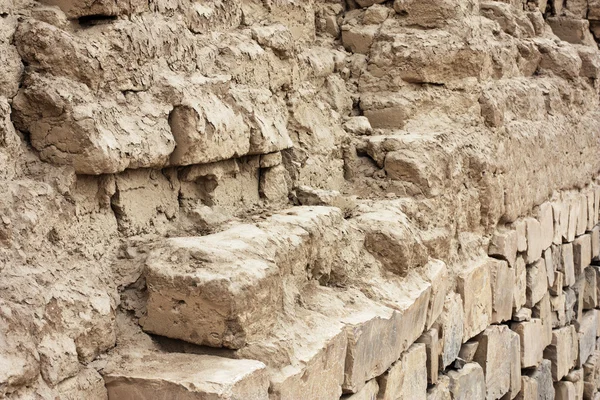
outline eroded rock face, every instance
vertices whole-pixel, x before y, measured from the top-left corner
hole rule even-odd
[[[214,398],[223,399],[593,399],[600,397],[599,349],[600,163],[598,78],[600,74],[600,5],[598,1],[348,0],[306,1],[210,0],[144,1],[0,0],[0,221],[0,397],[10,399]]]

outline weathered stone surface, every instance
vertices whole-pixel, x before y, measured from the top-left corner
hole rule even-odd
[[[527,245],[526,260],[528,264],[536,262],[542,256],[543,246],[543,240],[540,222],[537,219],[529,217],[530,218],[525,218]]]
[[[578,338],[576,330],[573,326],[568,326],[563,328],[557,329],[552,331],[552,343],[544,351],[544,358],[551,361],[551,367],[552,377],[554,381],[559,381],[568,374],[570,370],[574,367],[577,360],[578,350]]]
[[[530,376],[533,380],[537,381],[537,398],[541,400],[551,400],[555,398],[555,393],[552,379],[551,370],[551,362],[548,360],[543,360],[540,364],[534,371]]]
[[[379,387],[378,383],[376,379],[372,379],[371,381],[367,382],[363,388],[358,392],[354,394],[346,395],[341,397],[341,399],[346,400],[376,400],[379,392]]]
[[[488,327],[483,333],[478,336],[479,345],[474,356],[474,361],[481,365],[484,371],[486,388],[486,399],[498,399],[508,392],[510,388],[511,378],[511,357],[507,357],[507,349],[511,349],[513,342],[513,336],[518,336],[506,326],[502,325]]]
[[[514,333],[511,335],[510,350],[510,383],[509,390],[503,398],[514,399],[518,394],[521,390],[522,385],[521,372],[520,349],[520,336]]]
[[[327,275],[331,270],[331,262],[337,255],[326,243],[334,244],[342,218],[340,212],[330,208],[299,208],[289,213],[276,215],[260,226],[244,224],[220,233],[203,237],[175,238],[167,240],[163,248],[157,250],[149,260],[146,278],[149,290],[148,311],[142,323],[144,329],[169,337],[182,339],[193,343],[234,348],[240,348],[253,335],[264,332],[266,326],[273,322],[282,306],[282,289],[281,272],[301,269],[302,273],[299,278],[308,271],[315,276]],[[317,254],[305,252],[315,240],[321,244]],[[220,279],[229,284],[214,287],[214,282]],[[273,239],[287,237],[290,242],[280,242]],[[294,263],[283,261],[297,254]]]
[[[526,222],[523,220],[519,220],[515,222],[514,226],[517,233],[517,251],[522,253],[523,252],[527,251],[527,229]]]
[[[522,308],[520,309],[514,313],[512,318],[513,320],[518,322],[527,321],[531,320],[532,314],[532,310],[528,308]]]
[[[229,399],[233,398],[256,399],[268,399],[269,381],[264,363],[251,360],[234,360],[212,356],[177,354],[144,354],[137,357],[130,357],[119,362],[103,371],[109,398],[141,398],[145,399],[170,398],[202,398]]]
[[[467,363],[464,367],[457,371],[452,371],[448,372],[448,376],[450,379],[450,390],[453,400],[481,400],[486,399],[486,391],[484,374],[481,366],[476,363]]]
[[[501,258],[507,261],[510,266],[514,266],[517,256],[518,238],[518,234],[516,230],[502,230],[495,233],[490,242],[488,250],[488,255]]]
[[[89,367],[81,371],[75,376],[64,380],[57,385],[57,391],[60,395],[60,399],[69,400],[78,400],[82,398],[93,400],[108,400],[108,394],[107,389],[105,386],[105,382],[97,371]],[[155,396],[155,393],[150,394]]]
[[[428,384],[436,385],[438,378],[439,365],[440,345],[441,346],[438,329],[433,328],[423,334],[417,341],[418,343],[422,343],[426,345],[427,365],[427,376]]]
[[[533,307],[532,312],[532,317],[542,320],[542,335],[539,339],[544,347],[550,344],[552,339],[552,312],[551,308],[550,297],[548,293],[546,293],[540,302]]]
[[[440,331],[442,339],[442,348],[440,364],[443,369],[452,363],[458,356],[463,342],[464,332],[464,312],[462,299],[457,293],[451,293],[446,298],[443,312],[440,318],[440,323],[438,329]]]
[[[531,308],[541,300],[547,292],[548,288],[547,273],[544,259],[540,259],[534,263],[527,266],[527,299],[525,305]]]
[[[518,310],[524,306],[527,300],[527,271],[526,264],[522,256],[518,256],[515,265],[514,269],[515,273],[515,286],[513,290],[513,310]]]
[[[550,25],[554,33],[562,40],[575,44],[580,44],[594,46],[595,42],[589,28],[589,21],[582,19],[576,19],[565,17],[552,17],[547,19],[548,24]]]
[[[555,396],[555,400],[576,400],[576,390],[575,386],[572,382],[564,381],[554,382]]]
[[[492,323],[500,323],[511,319],[513,306],[515,281],[515,269],[509,268],[508,263],[504,261],[494,260],[490,260],[489,266],[492,280],[491,284],[492,290]]]
[[[413,344],[403,355],[399,361],[391,367],[389,371],[379,379],[380,391],[378,398],[385,400],[398,399],[406,399],[425,400],[427,393],[427,386],[426,349],[424,344]]]
[[[594,226],[591,232],[591,239],[592,255],[592,259],[597,261],[600,257],[600,226],[596,225],[597,226]]]
[[[577,277],[582,275],[585,269],[591,262],[591,254],[592,250],[591,241],[591,235],[586,234],[576,238],[573,244],[574,266],[575,270],[575,274]]]
[[[458,277],[457,290],[461,297],[463,302],[464,312],[465,317],[464,326],[463,342],[465,342],[485,329],[490,323],[492,319],[492,301],[491,278],[488,260],[478,261],[479,264],[466,269]]]
[[[69,378],[77,374],[80,368],[75,341],[64,334],[60,335],[55,333],[46,335],[38,346],[38,352],[40,357],[41,367],[41,373],[44,379],[51,384],[55,385],[67,378]]]
[[[554,234],[554,221],[553,208],[551,203],[546,202],[541,205],[539,209],[538,216],[540,222],[541,244],[543,250],[547,249],[552,245]]]
[[[545,263],[548,281],[548,286],[551,287],[555,284],[554,283],[556,268],[554,265],[554,258],[552,253],[552,249],[550,247],[543,251],[543,256]]]
[[[521,359],[521,368],[528,368],[537,366],[541,361],[543,357],[543,351],[546,346],[540,338],[544,338],[544,328],[540,319],[531,319],[531,321],[521,322],[511,324],[511,329],[517,333],[520,337]]]
[[[583,399],[584,389],[584,372],[582,368],[574,369],[565,377],[565,381],[571,382],[574,384],[575,388],[576,395],[575,399]]]
[[[598,306],[597,291],[597,272],[595,268],[589,265],[584,271],[583,286],[583,309],[586,310],[594,309]]]
[[[560,255],[561,253],[561,261],[557,268],[560,271],[564,273],[564,286],[570,286],[574,285],[576,281],[574,260],[573,247],[573,243],[568,243],[563,245],[562,244]]]
[[[425,266],[427,279],[431,282],[431,297],[427,312],[427,318],[426,329],[430,329],[441,314],[442,313],[449,285],[448,278],[448,270],[446,265],[443,261],[435,260],[430,262]]]
[[[600,352],[597,350],[595,350],[583,366],[584,376],[584,398],[589,398],[594,399],[594,397],[597,393],[600,385]]]
[[[580,325],[578,329],[579,343],[579,349],[578,366],[581,367],[587,360],[593,352],[596,344],[597,322],[597,314],[593,311],[588,311],[583,314]]]
[[[449,387],[450,387],[450,378],[445,375],[440,375],[439,378],[438,383],[429,389],[427,395],[427,400],[452,400],[451,395]]]

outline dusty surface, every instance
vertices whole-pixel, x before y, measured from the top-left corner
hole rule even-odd
[[[600,332],[600,152],[600,51],[600,2],[596,0],[457,0],[166,0],[0,0],[0,227],[0,399],[370,399],[502,399],[598,398],[600,359],[596,342]]]

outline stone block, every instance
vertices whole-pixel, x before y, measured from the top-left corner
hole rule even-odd
[[[514,269],[515,273],[515,286],[513,290],[513,310],[518,310],[524,306],[527,300],[527,271],[526,264],[522,256],[518,256],[515,265]]]
[[[440,375],[439,378],[438,383],[429,389],[427,395],[427,400],[452,400],[450,390],[450,378],[445,375]],[[371,399],[375,400],[375,398]]]
[[[468,363],[459,370],[453,370],[448,372],[448,376],[450,379],[450,391],[453,400],[482,400],[486,399],[486,391],[484,374],[481,366],[476,363]]]
[[[586,310],[594,309],[598,306],[597,291],[598,290],[597,285],[597,271],[595,267],[589,266],[584,270],[583,289],[583,309]]]
[[[578,348],[578,337],[574,326],[570,325],[553,331],[552,332],[552,342],[544,351],[544,358],[551,361],[551,370],[553,381],[559,381],[568,374],[570,370],[574,367],[577,360]]]
[[[513,314],[513,320],[518,322],[527,321],[531,320],[532,316],[532,310],[527,308],[521,308]]]
[[[576,395],[575,400],[579,400],[583,399],[584,387],[584,373],[582,368],[574,369],[570,371],[568,375],[563,379],[566,381],[574,383]]]
[[[309,279],[307,275],[322,277],[328,274],[343,248],[345,252],[349,248],[339,244],[344,240],[340,229],[343,219],[340,210],[324,207],[297,207],[287,213],[277,214],[265,221],[254,225],[241,224],[216,234],[200,237],[167,238],[152,254],[147,265],[146,274],[149,296],[147,306],[147,314],[141,322],[145,330],[168,337],[185,340],[189,342],[217,347],[240,348],[254,335],[265,331],[265,327],[274,322],[283,304],[282,275],[290,274],[301,280]]]
[[[492,301],[491,278],[488,260],[478,261],[477,265],[468,268],[459,275],[457,279],[457,291],[462,298],[464,310],[464,329],[463,342],[465,342],[485,329],[490,323],[492,319]]]
[[[351,52],[361,54],[368,54],[373,43],[375,36],[379,30],[379,26],[375,25],[358,26],[342,25],[342,43],[345,49]],[[373,125],[372,120],[371,123]]]
[[[445,0],[426,0],[422,1],[414,0],[396,0],[394,3],[394,9],[399,15],[399,17],[404,24],[413,26],[414,25],[426,28],[433,28],[442,26],[448,23],[449,20],[460,19],[471,13],[473,9],[473,5],[471,1],[462,0],[457,2]]]
[[[540,364],[529,376],[537,382],[538,400],[554,400],[555,394],[552,377],[551,370],[551,362],[548,360],[543,360]]]
[[[201,398],[230,399],[234,398],[245,399],[262,399],[267,400],[269,396],[269,378],[264,364],[258,361],[241,359],[237,360],[205,355],[198,355],[171,353],[163,354],[147,353],[135,358],[129,357],[104,370],[104,376],[109,398],[121,399],[136,398],[156,399],[163,398]]]
[[[550,297],[551,308],[552,312],[552,324],[553,328],[556,328],[564,326],[567,324],[566,309],[566,297],[563,292],[558,295]]]
[[[567,242],[572,242],[577,235],[577,224],[580,213],[580,203],[577,197],[573,196],[569,199],[568,204],[569,214],[568,223],[567,236],[562,238]]]
[[[38,351],[40,358],[41,373],[44,379],[50,384],[55,385],[67,378],[71,377],[77,374],[80,368],[75,341],[64,334],[55,333],[45,335],[38,346]]]
[[[525,305],[530,308],[539,302],[547,292],[548,288],[547,272],[544,259],[539,259],[539,260],[527,266],[527,299]]]
[[[543,249],[542,246],[542,239],[541,224],[537,219],[530,217],[527,218],[525,218],[526,232],[527,241],[526,262],[530,264],[536,261],[541,258]]]
[[[592,354],[584,364],[583,366],[584,376],[584,399],[594,399],[595,394],[597,393],[600,386],[600,351],[595,350]]]
[[[82,370],[76,375],[70,378],[64,380],[57,385],[56,388],[61,400],[79,400],[83,399],[90,400],[107,400],[108,396],[107,389],[105,385],[105,381],[99,373],[95,369],[88,367]]]
[[[448,269],[445,263],[439,260],[431,260],[425,267],[425,273],[427,280],[431,282],[431,296],[429,305],[427,311],[427,318],[426,329],[430,329],[441,314],[443,310],[445,300],[449,285],[448,280]]]
[[[439,324],[436,324],[441,334],[442,346],[442,350],[440,358],[440,364],[442,370],[448,367],[458,356],[463,342],[464,324],[464,316],[463,303],[461,297],[455,293],[450,293],[446,298],[442,315],[441,315]]]
[[[427,365],[427,379],[429,384],[436,385],[438,378],[440,347],[440,339],[438,330],[434,328],[424,333],[417,341],[417,343],[422,343],[426,345]]]
[[[415,400],[426,400],[427,390],[426,345],[419,343],[412,345],[402,356],[400,360],[391,367],[388,372],[379,379],[380,391],[377,399],[386,400],[394,400],[398,399]]]
[[[508,399],[514,399],[521,390],[522,383],[521,374],[520,347],[520,337],[515,332],[511,332],[510,353],[510,385],[509,390],[503,398]]]
[[[580,192],[577,198],[579,202],[579,214],[577,220],[577,224],[576,235],[578,236],[582,235],[586,232],[587,226],[588,217],[587,213],[588,207],[587,196],[584,192]]]
[[[596,218],[594,213],[595,207],[595,192],[593,188],[591,188],[586,192],[587,204],[587,220],[586,231],[591,231],[596,223]],[[600,55],[599,56],[596,51],[596,58],[593,59],[595,60],[597,65],[596,70],[600,69]],[[582,57],[582,63],[583,61],[583,55],[580,50],[580,57]],[[582,65],[582,74],[587,75],[583,73],[584,67]],[[592,49],[592,53],[594,53],[595,49]],[[587,68],[593,68],[595,67],[589,66]]]
[[[542,331],[543,335],[539,339],[544,347],[550,344],[552,339],[552,313],[550,301],[550,297],[549,293],[546,293],[540,302],[533,307],[532,312],[532,317],[542,320]]]
[[[598,225],[597,225],[592,228],[590,235],[591,235],[592,260],[598,260],[600,257],[600,226]]]
[[[262,169],[260,177],[259,190],[261,197],[270,202],[287,202],[289,190],[287,180],[287,172],[283,165],[279,165],[274,167]]]
[[[510,328],[519,335],[521,347],[521,367],[524,368],[536,367],[540,363],[543,358],[543,351],[546,346],[540,338],[544,338],[544,328],[540,319],[531,319],[531,321],[512,323]]]
[[[505,325],[497,325],[486,328],[478,337],[479,344],[473,360],[482,366],[484,372],[486,388],[486,399],[498,399],[508,392],[511,384],[511,357],[507,355],[507,349],[511,349],[513,335],[519,337]]]
[[[564,381],[554,382],[555,396],[555,400],[576,400],[576,390],[575,386],[572,382]]]
[[[589,21],[582,19],[577,19],[558,16],[560,17],[551,17],[546,20],[552,29],[553,33],[559,37],[560,39],[573,44],[595,45],[594,39],[590,31]]]
[[[593,310],[584,312],[578,329],[579,343],[579,351],[578,366],[581,367],[587,360],[594,351],[596,343],[596,336],[598,323],[596,314]]]
[[[585,234],[576,238],[573,243],[573,252],[574,260],[575,276],[577,277],[581,276],[584,272],[585,268],[591,264],[591,258],[592,250],[591,239],[591,235]]]
[[[479,341],[471,341],[464,343],[461,347],[458,358],[460,359],[463,364],[474,361],[475,355],[479,346]]]
[[[570,287],[576,283],[576,279],[574,259],[573,245],[572,243],[568,243],[561,246],[561,261],[558,267],[559,271],[563,272],[564,276],[564,280],[563,283],[565,287]]]
[[[563,288],[564,273],[556,271],[555,274],[554,285],[550,287],[549,288],[549,293],[553,296],[557,296],[561,294],[562,294]]]
[[[540,222],[541,238],[541,245],[543,250],[547,249],[552,245],[554,236],[554,221],[553,208],[551,203],[546,202],[539,206],[538,218]]]
[[[517,233],[517,250],[520,254],[527,251],[527,231],[526,222],[523,220],[517,220],[514,224],[515,229]]]
[[[518,400],[531,400],[538,399],[538,381],[528,376],[522,376],[521,381],[521,390],[518,394],[515,399]]]
[[[367,382],[361,390],[356,393],[342,396],[340,400],[376,400],[379,392],[379,386],[376,378],[371,380],[372,381]]]
[[[565,208],[564,202],[552,202],[554,226],[553,245],[562,245],[563,236],[566,236],[568,227],[568,204]]]
[[[506,260],[510,266],[514,266],[517,255],[518,235],[516,230],[498,230],[493,235],[488,248],[488,255]]]
[[[503,261],[490,259],[489,263],[492,282],[491,281],[492,293],[492,323],[500,323],[511,319],[513,306],[515,282],[515,270],[509,267],[507,262]]]
[[[552,249],[550,247],[543,251],[543,258],[545,262],[546,272],[547,273],[548,285],[550,287],[554,285],[554,280],[555,276],[556,268],[554,265],[554,258],[552,253]]]

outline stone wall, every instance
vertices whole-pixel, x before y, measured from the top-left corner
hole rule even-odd
[[[0,399],[324,399],[600,399],[600,273],[600,51],[600,1],[357,0],[0,0],[0,217]]]

